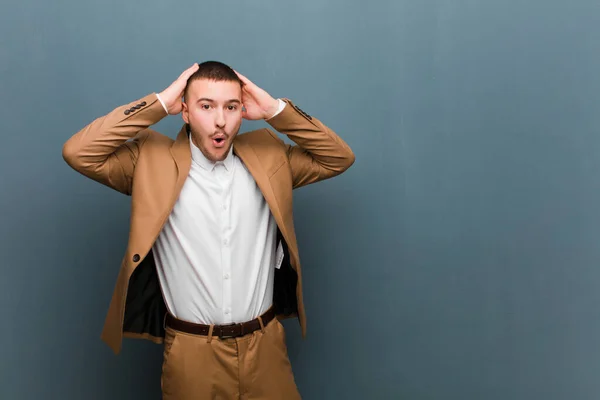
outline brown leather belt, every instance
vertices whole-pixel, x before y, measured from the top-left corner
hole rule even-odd
[[[214,337],[225,338],[233,338],[245,335],[261,329],[261,326],[258,318],[247,322],[224,325],[214,325],[212,334]],[[167,313],[166,320],[166,325],[176,330],[187,333],[198,335],[208,336],[210,328],[210,325],[198,324],[177,319],[169,313]],[[275,312],[273,306],[266,312],[260,316],[265,327],[275,316]]]

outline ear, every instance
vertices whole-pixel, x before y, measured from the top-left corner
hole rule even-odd
[[[186,103],[184,102],[182,102],[182,113],[181,111],[182,118],[186,124],[189,124],[189,109]]]

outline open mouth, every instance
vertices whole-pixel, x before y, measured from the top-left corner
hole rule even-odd
[[[213,143],[215,147],[223,147],[226,142],[226,138],[225,135],[217,135],[213,137]]]

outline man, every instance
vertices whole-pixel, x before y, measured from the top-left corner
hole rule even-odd
[[[67,141],[63,149],[63,156],[69,165],[86,176],[130,196],[132,203],[129,242],[106,319],[102,337],[117,354],[123,337],[145,338],[165,345],[161,384],[164,399],[300,399],[288,358],[281,318],[297,317],[305,336],[306,322],[302,298],[302,277],[292,215],[292,189],[336,176],[354,164],[354,156],[347,144],[322,123],[286,99],[275,99],[245,77],[219,61],[193,65],[160,94],[151,94],[95,120]],[[175,141],[148,128],[166,116],[181,114],[185,123]],[[296,145],[287,145],[268,128],[237,135],[243,118],[250,120],[265,120],[276,130],[288,136]]]

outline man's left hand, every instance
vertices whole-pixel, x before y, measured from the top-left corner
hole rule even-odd
[[[243,75],[235,71],[238,76],[244,84],[242,88],[242,102],[245,109],[242,113],[243,118],[250,120],[254,120],[267,119],[273,116],[277,111],[279,106],[279,102],[268,94],[268,93],[256,85]]]

